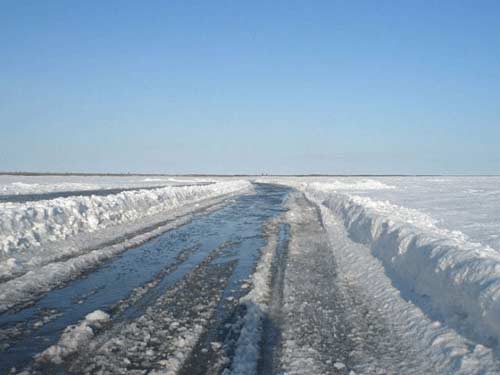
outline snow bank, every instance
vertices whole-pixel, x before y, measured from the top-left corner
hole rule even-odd
[[[59,241],[25,250],[22,254],[18,253],[18,259],[11,258],[4,262],[0,262],[0,278],[5,280],[0,286],[0,313],[13,307],[28,303],[42,294],[69,281],[78,277],[84,272],[128,249],[136,247],[167,231],[185,224],[193,218],[193,214],[199,210],[209,212],[220,208],[224,200],[233,194],[226,194],[209,199],[205,199],[154,215],[134,222],[108,227],[93,233],[82,233],[67,240]],[[237,190],[234,194],[241,194]]]
[[[137,220],[168,210],[204,199],[211,198],[249,188],[251,184],[247,181],[237,180],[201,186],[166,187],[152,190],[145,190],[127,191],[116,194],[104,196],[77,197],[59,198],[51,200],[23,203],[0,203],[0,261],[6,261],[13,257],[18,253],[29,248],[40,246],[46,243],[65,239],[82,232],[93,232],[104,228]],[[15,266],[14,260],[10,259],[11,264]]]
[[[168,185],[177,185],[181,182],[185,184],[203,182],[209,182],[207,178],[200,179],[195,177],[187,179],[182,177],[176,178],[157,177],[145,178],[142,176],[71,176],[55,176],[47,175],[31,176],[9,175],[0,175],[0,196],[9,195],[18,195],[41,194],[63,192],[92,190],[113,189],[127,189],[158,186],[156,187],[162,187]]]
[[[385,369],[384,373],[397,374],[435,374],[474,375],[499,374],[499,366],[494,351],[480,344],[475,345],[447,325],[434,320],[423,312],[420,308],[403,297],[386,273],[383,264],[371,254],[370,249],[363,244],[355,243],[350,239],[340,218],[325,206],[321,205],[321,216],[331,244],[331,249],[342,277],[338,279],[341,285],[349,291],[355,291],[358,301],[362,301],[368,310],[356,308],[356,299],[347,300],[344,308],[352,325],[352,332],[357,342],[364,342],[374,327],[379,327],[377,322],[390,322],[389,331],[376,329],[382,336],[376,335],[380,340],[376,350],[368,345],[356,345],[349,357],[363,359],[352,369],[361,374],[376,374],[378,369]],[[411,345],[410,355],[401,355]],[[364,311],[370,311],[366,316]]]
[[[489,345],[496,345],[500,337],[500,254],[491,248],[477,243],[469,242],[463,233],[437,228],[433,219],[418,211],[398,206],[387,202],[375,201],[369,198],[329,192],[317,183],[303,188],[309,197],[322,203],[340,217],[352,239],[369,246],[374,256],[380,259],[387,273],[395,284],[402,292],[419,298],[418,305],[436,318],[444,320],[467,336]]]

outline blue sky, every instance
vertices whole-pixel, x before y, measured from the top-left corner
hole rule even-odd
[[[0,170],[198,173],[409,173],[500,174],[500,1],[244,1],[4,1],[0,1]]]

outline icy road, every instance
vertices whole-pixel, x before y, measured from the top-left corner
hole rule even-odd
[[[395,245],[391,260],[418,243],[418,239],[398,242],[398,232],[394,230],[390,241],[379,243],[375,223],[386,229],[394,225],[353,206],[366,201],[350,201],[312,185],[255,183],[248,190],[229,189],[215,198],[204,192],[209,200],[168,220],[159,218],[145,229],[132,228],[142,239],[112,252],[106,250],[111,244],[91,248],[93,252],[110,252],[88,262],[71,262],[74,257],[85,256],[80,250],[60,258],[53,256],[60,247],[48,248],[49,257],[34,264],[20,256],[7,260],[14,266],[6,271],[0,293],[3,309],[0,315],[0,374],[224,374],[263,374],[267,375],[320,374],[500,374],[494,316],[483,321],[478,315],[488,316],[488,300],[476,290],[481,312],[457,303],[452,312],[439,308],[446,303],[416,284],[412,285],[385,257]],[[412,259],[423,275],[427,267],[419,258]],[[45,285],[38,289],[30,281],[36,274]],[[476,295],[470,292],[462,303],[472,303]],[[447,283],[446,275],[430,288]],[[62,276],[48,276],[43,267]],[[496,282],[490,273],[488,288]],[[34,255],[34,244],[25,248]],[[381,257],[376,246],[385,246]],[[6,253],[15,248],[10,241]],[[126,221],[119,219],[124,231]],[[216,189],[209,185],[198,189]],[[438,240],[424,244],[428,248]]]

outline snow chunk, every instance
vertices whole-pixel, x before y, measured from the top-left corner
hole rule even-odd
[[[68,326],[63,332],[57,344],[51,346],[39,354],[35,356],[35,361],[45,363],[61,364],[67,356],[77,351],[94,337],[95,331],[100,329],[110,318],[108,314],[100,310],[96,310],[85,317],[85,319],[78,324]]]
[[[86,315],[85,320],[88,322],[92,322],[95,324],[99,324],[104,323],[110,320],[110,316],[106,313],[101,310],[95,310],[95,311]]]
[[[210,344],[213,351],[219,351],[222,346],[223,345],[219,342],[211,342],[211,344]]]
[[[335,362],[333,365],[334,368],[338,370],[344,369],[347,366],[344,363],[340,362]]]

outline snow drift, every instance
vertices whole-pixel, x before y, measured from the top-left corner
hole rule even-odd
[[[327,186],[320,184],[310,184],[302,188],[309,198],[321,203],[341,218],[352,240],[369,246],[373,255],[380,260],[395,286],[435,319],[443,320],[466,336],[489,346],[495,346],[500,338],[500,254],[488,246],[470,242],[463,233],[439,228],[431,217],[419,211],[368,198],[333,192]]]
[[[142,190],[128,191],[106,196],[72,197],[25,203],[0,203],[0,261],[5,261],[17,253],[29,248],[42,245],[46,243],[65,239],[81,232],[92,232],[111,226],[130,222],[187,204],[201,200],[239,191],[250,187],[250,182],[238,180],[199,186],[167,187],[151,190]]]

